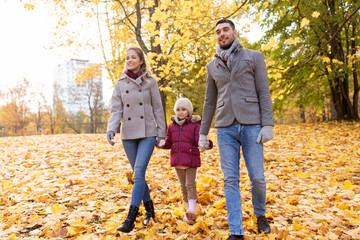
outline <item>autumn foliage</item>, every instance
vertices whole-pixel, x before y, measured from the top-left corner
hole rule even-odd
[[[227,221],[222,179],[215,130],[211,130],[210,137],[215,143],[214,149],[202,153],[203,163],[197,175],[198,204],[197,208],[199,215],[197,223],[190,226],[183,222],[184,208],[181,197],[180,188],[174,169],[169,167],[169,152],[165,150],[155,150],[147,171],[147,178],[155,205],[156,218],[147,228],[142,225],[143,214],[137,220],[135,229],[129,234],[117,234],[116,229],[125,218],[130,201],[131,191],[131,168],[126,159],[118,134],[115,138],[117,143],[114,148],[106,142],[106,135],[50,135],[0,138],[0,162],[1,166],[0,191],[0,239],[48,239],[52,238],[91,239],[226,239],[229,233]],[[241,185],[246,239],[360,239],[360,124],[355,122],[332,122],[316,124],[282,125],[275,126],[275,139],[265,144],[265,172],[267,180],[267,217],[271,221],[272,233],[265,236],[256,234],[256,224],[252,209],[250,185],[243,160],[241,163]],[[140,211],[144,213],[144,209],[141,205]]]

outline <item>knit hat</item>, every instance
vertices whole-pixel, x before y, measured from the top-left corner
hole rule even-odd
[[[176,109],[180,107],[182,107],[188,110],[190,116],[191,114],[192,116],[193,110],[193,106],[191,102],[188,98],[179,98],[175,103],[174,108],[174,112],[176,112]]]

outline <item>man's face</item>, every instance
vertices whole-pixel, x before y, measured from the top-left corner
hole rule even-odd
[[[219,46],[223,49],[227,49],[231,46],[237,35],[237,31],[233,29],[229,23],[221,23],[216,26],[215,31],[216,36],[216,40]]]

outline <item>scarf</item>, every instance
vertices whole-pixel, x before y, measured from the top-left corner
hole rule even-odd
[[[125,70],[126,75],[135,80],[142,75],[140,72],[140,71],[136,73],[132,72],[132,71],[127,69],[126,72]]]
[[[182,120],[177,117],[174,119],[176,123],[180,126],[182,126],[183,125],[185,121],[188,117],[187,117],[183,119]]]
[[[233,58],[234,54],[241,50],[242,48],[242,46],[237,38],[236,37],[229,49],[223,49],[218,45],[216,48],[216,53],[227,65],[230,70],[232,69]]]

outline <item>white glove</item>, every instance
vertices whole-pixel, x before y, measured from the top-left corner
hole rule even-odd
[[[203,151],[207,149],[208,147],[209,149],[209,145],[210,145],[206,135],[200,134],[199,136],[199,140],[198,145],[201,151]]]
[[[165,144],[165,140],[163,139],[161,139],[158,144],[157,146],[160,148],[162,148]]]
[[[273,126],[263,126],[260,131],[256,142],[259,143],[264,143],[272,139],[273,137],[274,139]]]
[[[155,145],[160,148],[164,146],[165,144],[165,139],[161,137],[157,137],[156,142],[156,144]]]

